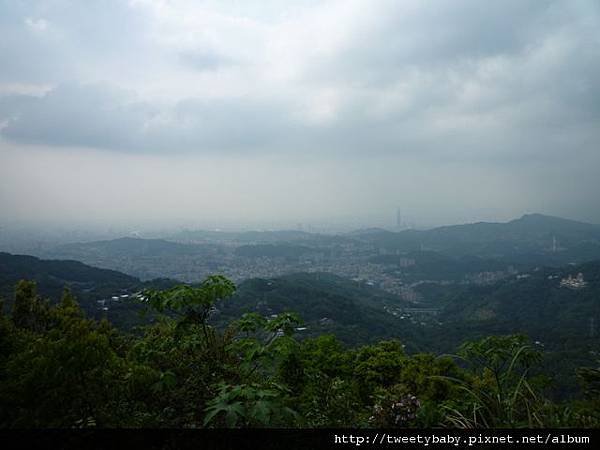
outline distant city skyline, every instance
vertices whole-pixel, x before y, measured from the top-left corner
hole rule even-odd
[[[321,233],[330,234],[343,233],[376,228],[396,232],[412,229],[419,230],[426,230],[440,227],[484,222],[491,223],[506,223],[529,214],[540,214],[526,212],[519,215],[502,219],[488,218],[484,216],[470,220],[440,223],[415,220],[411,219],[407,222],[402,221],[402,227],[397,227],[397,215],[394,222],[384,215],[380,218],[341,218],[337,220],[327,220],[311,222],[273,221],[242,222],[238,221],[227,222],[207,221],[194,221],[168,224],[142,223],[133,225],[102,223],[76,222],[72,223],[35,221],[36,222],[6,221],[0,224],[0,243],[2,240],[3,230],[10,233],[19,232],[31,233],[35,235],[47,233],[51,235],[64,233],[79,236],[134,237],[150,238],[163,236],[169,233],[187,230],[192,231],[213,231],[218,232],[273,231],[294,230],[309,233]],[[582,219],[570,217],[563,217],[550,214],[543,215],[592,224],[600,224]],[[560,249],[560,242],[555,236],[548,246],[555,251]]]

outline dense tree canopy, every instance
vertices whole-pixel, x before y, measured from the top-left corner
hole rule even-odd
[[[17,285],[11,314],[0,315],[0,426],[7,427],[387,427],[441,426],[478,427],[598,426],[599,377],[597,368],[583,368],[578,372],[585,394],[582,400],[568,405],[551,403],[544,395],[546,382],[538,364],[544,355],[523,336],[493,336],[461,345],[456,356],[437,356],[429,353],[407,354],[402,343],[393,339],[349,349],[331,334],[300,340],[293,336],[302,319],[290,312],[266,318],[251,312],[230,323],[225,329],[216,329],[208,320],[215,303],[224,301],[235,292],[235,286],[223,277],[216,276],[195,287],[183,285],[161,291],[149,290],[139,293],[139,300],[155,311],[157,319],[134,334],[120,333],[107,322],[87,319],[71,293],[66,289],[60,304],[52,305],[37,294],[35,282],[22,281]]]

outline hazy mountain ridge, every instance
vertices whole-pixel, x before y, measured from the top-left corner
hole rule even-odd
[[[407,252],[425,249],[455,255],[475,255],[499,258],[508,258],[512,257],[520,259],[527,255],[548,258],[550,262],[564,263],[573,261],[582,262],[587,259],[600,258],[600,225],[591,224],[539,214],[530,214],[505,223],[490,223],[486,222],[438,227],[430,230],[407,230],[396,232],[367,233],[360,237],[381,248],[393,251]]]
[[[300,240],[313,238],[315,234],[298,230],[283,230],[261,231],[239,231],[241,232],[225,231],[195,230],[183,230],[183,231],[167,236],[167,239],[179,242],[191,242],[193,243],[211,241],[236,242],[241,244],[252,242],[270,243],[275,242]]]
[[[138,256],[176,254],[187,255],[201,253],[207,251],[207,246],[200,244],[184,244],[170,241],[163,239],[151,239],[128,237],[116,238],[118,239],[66,244],[56,248],[51,252],[54,254],[74,255],[99,254],[108,256],[121,257],[125,256],[132,257]]]
[[[76,259],[90,265],[120,271],[144,280],[151,280],[157,278],[176,278],[188,281],[189,274],[178,269],[184,265],[190,272],[194,272],[198,262],[213,259],[221,253],[221,248],[213,244],[185,244],[159,239],[151,239],[124,237],[125,238],[62,245],[44,252],[44,256],[59,259]]]
[[[125,326],[135,323],[141,323],[137,313],[141,310],[141,305],[129,299],[129,295],[146,287],[167,287],[173,285],[174,280],[158,279],[145,283],[135,277],[113,270],[93,267],[77,261],[67,260],[48,260],[26,255],[14,255],[6,253],[0,253],[0,297],[5,297],[9,309],[14,297],[14,287],[22,279],[36,281],[38,292],[42,297],[49,298],[53,303],[58,302],[62,295],[64,288],[68,287],[76,296],[82,307],[90,317],[98,318],[107,317],[116,325]],[[115,297],[119,300],[113,301]]]
[[[536,266],[557,266],[600,259],[600,226],[532,213],[506,223],[478,223],[440,227],[429,230],[407,230],[396,232],[377,229],[370,229],[342,235],[311,234],[303,231],[213,232],[188,232],[187,240],[180,235],[180,240],[128,238],[61,245],[46,251],[39,256],[57,259],[74,259],[93,266],[117,270],[145,280],[160,278],[171,278],[189,282],[198,282],[213,273],[221,273],[239,282],[245,279],[278,276],[292,273],[316,271],[333,273],[348,278],[360,278],[391,286],[423,279],[451,280],[458,281],[490,271],[528,270]],[[393,292],[399,293],[399,288],[391,288]]]

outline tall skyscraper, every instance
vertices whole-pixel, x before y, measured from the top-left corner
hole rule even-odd
[[[402,221],[401,212],[400,208],[398,208],[396,214],[396,227],[397,229],[401,229],[402,227]]]

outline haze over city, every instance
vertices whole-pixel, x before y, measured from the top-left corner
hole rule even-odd
[[[421,227],[485,220],[503,222],[533,211],[599,223],[600,161],[600,3],[593,1],[445,1],[432,2],[410,1],[143,1],[73,2],[60,1],[0,2],[0,60],[7,62],[0,72],[0,225],[15,224],[72,226],[294,228],[299,224],[345,228],[395,225],[397,207],[408,223]]]
[[[3,449],[19,448],[96,448],[111,445],[176,448],[329,448],[394,444],[520,448],[529,444],[596,448],[600,419],[600,0],[0,0],[0,440]]]

